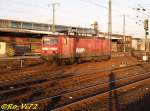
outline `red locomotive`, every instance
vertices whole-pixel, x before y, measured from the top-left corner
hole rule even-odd
[[[110,58],[111,54],[110,56],[111,49],[109,39],[104,38],[100,37],[92,36],[82,36],[76,35],[78,36],[72,35],[50,35],[48,36],[44,36],[42,39],[42,54],[49,58],[50,61],[53,61],[61,63],[67,62],[68,63],[72,63],[76,61],[79,62],[91,60],[99,61],[103,59],[107,59]]]

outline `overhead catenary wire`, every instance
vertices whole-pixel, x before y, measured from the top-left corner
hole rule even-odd
[[[146,12],[149,16],[150,14],[150,13],[142,4],[138,4],[140,10],[141,8],[142,10],[142,11]]]
[[[89,3],[91,3],[91,5],[93,5],[106,9],[108,9],[108,7],[103,4],[100,4],[94,1],[86,0],[79,0],[81,1]],[[122,12],[117,9],[112,8],[113,12],[117,13],[118,16],[120,16],[120,14],[123,15],[121,14]],[[97,1],[99,0],[95,0]],[[129,19],[131,19],[130,17]],[[102,3],[102,2],[101,1],[101,3]],[[129,15],[129,14],[128,13],[128,15]],[[132,18],[132,20],[133,20],[133,19]]]
[[[106,8],[109,8],[104,5],[102,5],[98,3],[88,0],[80,0],[82,1],[90,3],[93,5],[103,8],[108,9]]]
[[[89,3],[92,5],[94,5],[105,9],[109,9],[107,8],[109,7],[103,4],[100,4],[100,1],[99,3],[91,0],[79,0],[81,1]],[[118,10],[113,8],[111,9],[116,13],[122,13]],[[101,3],[102,3],[102,2],[101,1]]]

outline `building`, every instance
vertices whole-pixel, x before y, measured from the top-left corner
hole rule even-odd
[[[142,39],[138,38],[132,38],[132,50],[137,50],[135,51],[140,50],[145,50],[145,48],[144,41]]]
[[[131,51],[132,47],[132,36],[130,36],[126,35],[125,38],[125,43],[124,40],[124,36],[120,34],[113,34],[111,35],[112,47],[112,52],[123,52],[124,51],[124,47],[125,47],[125,51],[127,52]],[[108,37],[108,33],[101,32],[99,33],[104,35],[103,36],[107,38]]]

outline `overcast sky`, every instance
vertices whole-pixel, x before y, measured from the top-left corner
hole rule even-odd
[[[0,0],[0,19],[8,19],[26,21],[36,22],[47,23],[52,23],[52,6],[48,7],[48,4],[56,2],[60,3],[60,5],[56,7],[56,24],[67,25],[76,26],[87,27],[91,27],[91,25],[94,21],[98,21],[100,26],[100,30],[103,31],[107,32],[108,14],[108,0]],[[150,0],[116,0],[112,0],[112,4],[113,10],[112,9],[113,19],[113,24],[112,22],[113,28],[113,33],[122,33],[123,28],[123,18],[121,15],[125,14],[128,15],[126,19],[126,33],[132,35],[136,37],[142,37],[144,34],[143,26],[142,21],[143,20],[145,16],[136,11],[133,10],[133,8],[136,8],[140,6],[138,5],[142,5],[140,7],[145,8],[147,12],[148,10],[150,13]]]

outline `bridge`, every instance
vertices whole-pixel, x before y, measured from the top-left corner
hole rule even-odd
[[[22,21],[10,20],[0,19],[0,31],[1,33],[4,32],[2,33],[6,32],[19,33],[34,34],[52,34],[51,29],[52,29],[52,25],[50,24],[39,23],[31,22]],[[69,26],[57,25],[55,26],[56,28],[56,32],[68,32],[66,33],[77,32],[79,34],[95,34],[95,33],[94,29],[90,28],[77,27]]]

